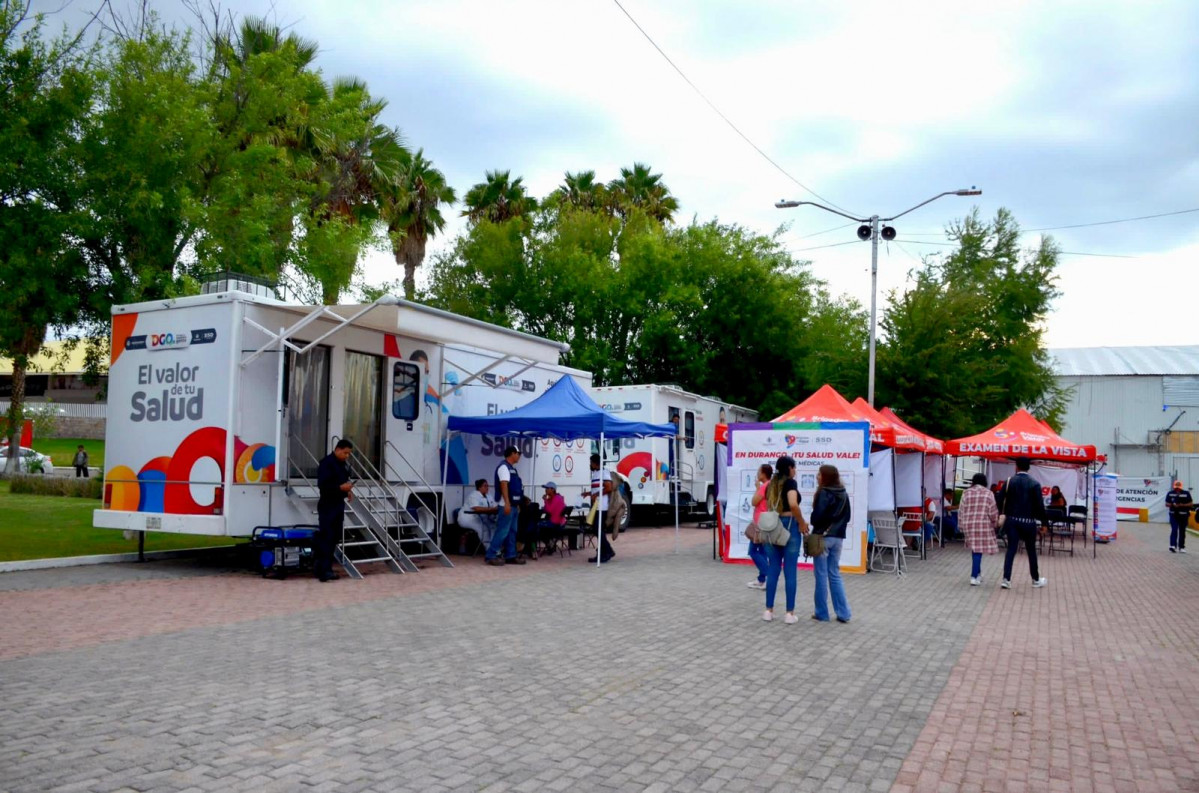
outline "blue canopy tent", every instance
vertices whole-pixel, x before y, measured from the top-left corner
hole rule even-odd
[[[449,416],[447,430],[451,432],[489,435],[495,437],[523,437],[552,438],[561,440],[598,439],[601,451],[601,470],[604,470],[604,443],[605,439],[635,437],[677,437],[678,429],[673,423],[655,424],[622,419],[602,409],[570,376],[564,375],[540,397],[521,407],[502,414],[486,416]],[[603,518],[602,509],[597,520],[598,531],[602,531]],[[676,540],[678,527],[677,498],[676,494]],[[600,562],[597,552],[597,567]]]

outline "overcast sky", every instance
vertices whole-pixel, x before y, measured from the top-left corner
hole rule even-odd
[[[852,214],[890,216],[942,191],[978,185],[981,198],[945,197],[896,222],[900,242],[880,249],[880,308],[887,290],[900,287],[920,256],[935,253],[943,226],[977,205],[985,217],[1009,207],[1024,228],[1058,227],[1199,208],[1199,4],[1195,0],[971,3],[925,0],[914,2],[620,0],[621,4],[697,87],[750,139],[796,180]],[[787,223],[786,242],[837,292],[870,302],[870,243],[806,250],[856,239],[853,226],[817,234],[848,222],[812,207],[775,210],[778,198],[820,201],[774,167],[723,122],[655,50],[613,0],[389,0],[293,0],[283,3],[246,0],[226,7],[268,16],[321,44],[318,64],[328,76],[358,75],[390,103],[384,121],[400,127],[411,147],[422,147],[461,194],[491,169],[511,169],[539,197],[556,187],[565,171],[593,170],[605,181],[636,161],[650,164],[680,200],[679,220],[714,218],[767,232]],[[1199,343],[1199,211],[1155,219],[1050,232],[1061,244],[1060,297],[1048,322],[1049,347]],[[375,282],[399,277],[388,254],[372,256],[367,274]],[[178,0],[154,3],[165,18],[187,21]]]

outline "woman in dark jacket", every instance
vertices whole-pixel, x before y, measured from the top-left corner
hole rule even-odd
[[[832,465],[821,465],[818,476],[818,489],[814,497],[810,521],[814,533],[824,535],[825,551],[813,560],[815,579],[814,612],[811,619],[819,621],[829,621],[828,597],[831,593],[834,612],[838,622],[848,623],[852,617],[839,567],[842,546],[851,514],[849,498],[841,482],[838,469]]]

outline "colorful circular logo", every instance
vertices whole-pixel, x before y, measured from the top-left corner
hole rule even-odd
[[[553,458],[552,463],[553,471],[556,473],[560,472],[562,468],[563,462],[562,456],[559,454],[555,454]]]
[[[567,455],[565,459],[564,467],[567,474],[569,475],[573,473],[574,464],[573,463],[573,456]]]

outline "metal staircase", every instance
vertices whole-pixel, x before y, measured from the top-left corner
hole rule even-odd
[[[445,567],[454,566],[422,524],[419,516],[426,514],[435,522],[436,514],[417,496],[418,506],[411,508],[402,503],[394,487],[368,459],[354,450],[348,461],[352,477],[356,480],[354,491],[355,498],[350,503],[351,511],[386,549],[404,572],[418,572],[418,560],[432,560]],[[384,468],[391,468],[385,461]]]
[[[359,484],[355,485],[353,499],[348,502],[350,509],[345,513],[342,535],[334,550],[334,558],[352,579],[363,579],[363,573],[360,567],[372,563],[384,563],[393,573],[403,573],[407,568],[400,562],[398,547],[394,547],[386,531],[381,531],[372,524],[355,505],[362,496]],[[303,467],[295,466],[291,473],[286,491],[289,497],[307,513],[315,514],[319,493],[316,482],[306,475]],[[319,463],[315,456],[297,439],[291,438],[292,453],[300,451],[313,470]],[[363,484],[362,490],[369,491],[374,484]]]

